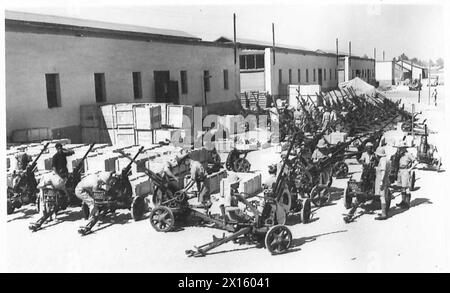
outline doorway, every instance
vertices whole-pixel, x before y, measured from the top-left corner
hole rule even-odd
[[[318,69],[318,83],[321,87],[322,85],[322,69]]]
[[[169,90],[170,72],[168,71],[154,71],[155,92],[156,102],[161,103],[163,103],[168,102],[169,94]]]

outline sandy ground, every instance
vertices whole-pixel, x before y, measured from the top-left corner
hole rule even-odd
[[[97,226],[95,233],[82,238],[76,231],[83,222],[80,212],[74,209],[62,214],[57,221],[51,222],[45,229],[33,234],[27,228],[29,223],[38,219],[31,205],[7,217],[7,243],[6,270],[13,272],[244,272],[450,272],[450,225],[448,209],[450,202],[447,192],[448,172],[437,173],[432,171],[416,170],[418,190],[412,192],[412,208],[407,211],[395,209],[391,212],[392,217],[386,221],[374,221],[375,214],[363,214],[352,223],[346,225],[341,218],[344,211],[341,195],[348,179],[334,180],[335,192],[331,204],[320,209],[314,208],[313,221],[307,224],[299,223],[294,216],[288,223],[294,239],[291,250],[283,255],[271,256],[267,250],[248,245],[227,244],[215,250],[209,256],[198,258],[186,258],[184,251],[212,240],[212,235],[220,236],[223,232],[212,228],[196,227],[187,227],[178,232],[160,233],[154,231],[147,219],[135,223],[125,212],[119,216],[116,225],[109,222]],[[448,167],[449,157],[444,150],[446,140],[443,105],[444,91],[439,87],[439,107],[429,106],[425,98],[417,107],[428,119],[429,127],[440,132],[432,139],[437,140],[443,158],[443,168]],[[276,162],[279,158],[272,148],[248,154],[254,170],[262,170],[265,178],[268,164]],[[417,92],[403,92],[392,95],[405,97],[406,106],[417,101]],[[350,165],[350,172],[358,176],[361,168],[357,165]],[[426,86],[421,97],[427,97],[428,92]],[[393,203],[400,202],[397,197]]]

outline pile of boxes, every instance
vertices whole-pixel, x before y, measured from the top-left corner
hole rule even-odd
[[[224,197],[231,192],[231,185],[239,180],[239,186],[238,191],[246,196],[251,196],[256,194],[261,191],[262,179],[261,173],[249,173],[229,172],[228,176],[220,181],[220,197]]]
[[[80,109],[82,133],[82,141],[85,143],[97,142],[121,146],[141,145],[144,146],[163,141],[171,141],[184,142],[189,134],[193,133],[194,125],[194,117],[202,117],[201,108],[185,105],[174,105],[166,103],[118,103],[120,104],[90,105],[82,105]],[[195,111],[201,112],[194,115]]]

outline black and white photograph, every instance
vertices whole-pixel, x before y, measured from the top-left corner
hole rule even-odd
[[[271,278],[245,278],[248,273],[450,273],[449,134],[445,61],[449,56],[450,5],[444,1],[349,0],[345,1],[271,1],[267,0],[227,1],[140,1],[64,1],[32,1],[5,1],[2,11],[2,71],[1,150],[2,190],[7,191],[1,203],[0,234],[0,271],[10,273],[235,273],[242,277],[231,287],[271,288]],[[212,290],[219,283],[185,278],[172,286]]]

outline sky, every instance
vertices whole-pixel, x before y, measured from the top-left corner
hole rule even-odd
[[[337,3],[327,1],[299,2],[287,1],[253,0],[210,2],[192,0],[182,1],[140,1],[136,0],[120,1],[73,1],[42,1],[12,2],[5,5],[6,9],[12,10],[64,16],[135,25],[182,30],[208,41],[212,41],[223,35],[233,37],[233,12],[237,15],[237,37],[272,42],[271,24],[275,23],[275,38],[277,43],[314,49],[319,49],[335,51],[335,39],[339,38],[339,50],[348,52],[348,42],[352,41],[352,54],[361,56],[366,54],[370,57],[374,57],[374,47],[377,52],[377,59],[381,61],[383,50],[387,60],[405,53],[409,58],[416,57],[422,60],[444,58],[444,37],[447,33],[444,24],[444,10],[441,1],[416,1],[403,3],[369,0],[365,1]]]

